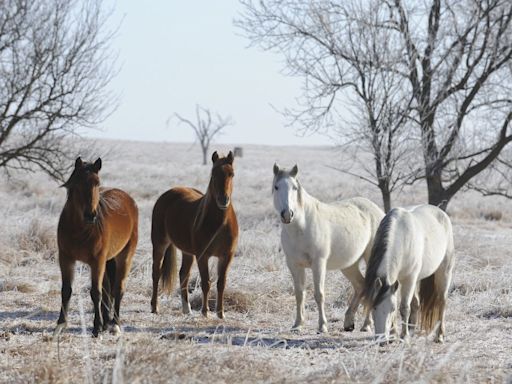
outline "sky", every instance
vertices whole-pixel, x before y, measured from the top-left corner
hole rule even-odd
[[[111,48],[118,53],[119,75],[111,82],[111,88],[119,97],[119,107],[103,124],[100,131],[94,131],[89,135],[102,138],[179,142],[194,142],[193,131],[184,125],[179,125],[176,118],[169,119],[174,113],[193,118],[196,104],[206,107],[224,116],[231,116],[235,123],[216,139],[217,143],[234,144],[306,145],[323,145],[331,143],[327,137],[317,134],[304,137],[297,135],[296,128],[287,126],[285,119],[278,111],[295,105],[296,98],[300,96],[301,80],[282,75],[283,58],[277,54],[263,51],[256,47],[248,47],[249,42],[232,23],[242,9],[237,0],[207,1],[125,1],[117,0],[109,24],[111,28],[121,25]]]

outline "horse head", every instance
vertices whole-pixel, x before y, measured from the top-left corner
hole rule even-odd
[[[213,194],[216,203],[219,209],[223,210],[227,210],[231,202],[231,196],[233,188],[233,183],[234,171],[233,166],[234,156],[231,150],[226,157],[219,157],[219,156],[216,150],[212,156],[212,161],[213,163],[211,175],[210,189]]]
[[[398,281],[391,285],[387,284],[378,276],[374,282],[371,297],[370,298],[375,329],[375,334],[379,336],[385,336],[387,339],[393,326],[395,319],[397,307],[397,292],[399,285]]]
[[[274,164],[273,170],[274,174],[273,185],[272,189],[274,205],[275,208],[280,215],[282,223],[287,224],[292,222],[299,208],[302,208],[302,193],[300,184],[297,178],[298,170],[298,166],[294,165],[290,172],[284,169],[280,169],[278,165]]]
[[[102,164],[101,158],[99,158],[93,163],[84,162],[79,156],[75,162],[75,167],[69,179],[63,185],[68,191],[68,198],[78,212],[80,212],[85,223],[92,224],[97,221],[98,206],[100,199],[100,192],[99,188],[100,182],[98,174]]]

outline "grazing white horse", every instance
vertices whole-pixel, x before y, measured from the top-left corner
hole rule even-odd
[[[401,338],[406,338],[416,325],[419,311],[422,329],[430,331],[440,322],[436,330],[435,341],[443,342],[445,330],[444,318],[446,301],[454,264],[454,247],[451,221],[445,212],[433,205],[421,205],[410,209],[394,208],[385,216],[378,229],[373,250],[367,267],[364,296],[367,307],[371,308],[374,322],[376,335],[388,339],[391,327],[396,332],[395,316],[397,307],[397,291],[399,287],[401,296],[400,311],[402,322]]]
[[[361,299],[364,279],[359,269],[359,262],[363,258],[367,261],[370,255],[376,231],[384,213],[376,204],[364,198],[355,198],[341,201],[334,204],[325,204],[311,196],[306,192],[297,179],[298,168],[296,164],[290,171],[280,169],[275,163],[272,189],[274,205],[281,218],[282,224],[281,240],[287,263],[293,279],[296,302],[296,319],[293,329],[300,329],[304,321],[305,268],[311,268],[313,273],[314,287],[314,295],[319,311],[319,332],[327,332],[327,323],[324,307],[324,290],[326,269],[340,269],[354,287],[354,294],[345,315],[344,329],[350,331],[354,329],[354,317]],[[369,330],[371,321],[368,313],[361,330]]]

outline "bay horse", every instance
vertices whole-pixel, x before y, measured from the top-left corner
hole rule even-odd
[[[326,269],[340,269],[351,283],[355,291],[345,314],[344,325],[345,331],[351,331],[355,328],[354,319],[361,299],[364,279],[359,267],[361,259],[368,260],[373,245],[375,233],[384,213],[377,205],[367,199],[359,197],[340,201],[333,204],[326,204],[308,194],[297,178],[298,170],[297,164],[289,171],[280,168],[276,163],[273,168],[274,176],[272,186],[273,202],[282,222],[281,241],[286,257],[287,265],[292,275],[296,300],[296,321],[291,329],[298,330],[303,326],[304,318],[305,268],[311,268],[313,273],[314,295],[319,311],[319,332],[327,332],[327,323],[324,307],[324,290]],[[367,315],[362,330],[369,330],[371,320]]]
[[[223,300],[227,272],[235,253],[238,239],[238,224],[231,198],[234,174],[233,165],[234,156],[231,150],[226,157],[220,157],[215,151],[212,156],[213,164],[209,184],[205,194],[193,188],[181,187],[172,188],[159,197],[153,209],[151,236],[153,248],[153,292],[151,302],[152,313],[158,313],[158,288],[160,279],[165,291],[169,292],[173,288],[177,272],[176,247],[182,251],[182,264],[179,272],[183,313],[188,315],[191,311],[188,296],[188,285],[191,268],[195,258],[200,272],[202,293],[202,315],[208,317],[208,296],[210,285],[208,261],[211,256],[218,256],[218,269],[216,313],[219,318],[224,319]]]
[[[94,306],[94,325],[92,334],[95,338],[110,325],[112,332],[116,334],[120,332],[119,310],[132,260],[138,240],[138,209],[134,200],[125,192],[119,189],[101,188],[98,174],[102,164],[100,157],[93,163],[84,162],[79,156],[75,162],[74,169],[69,179],[63,185],[67,191],[67,199],[59,219],[57,235],[60,268],[62,277],[62,305],[54,336],[58,336],[67,324],[67,315],[74,274],[74,267],[77,260],[90,265],[92,287],[90,293]],[[115,310],[112,315],[112,304]]]
[[[445,308],[455,260],[452,225],[448,215],[440,209],[431,205],[421,205],[410,209],[395,208],[388,212],[379,227],[365,277],[365,288],[364,295],[367,307],[371,309],[374,320],[376,336],[385,340],[389,339],[391,327],[396,334],[395,314],[397,307],[397,292],[400,287],[400,311],[402,322],[401,338],[407,338],[414,329],[420,316],[422,330],[431,331],[437,324],[435,342],[443,342],[445,331]]]

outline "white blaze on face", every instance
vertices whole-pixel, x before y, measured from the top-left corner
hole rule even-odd
[[[286,224],[291,222],[298,207],[298,183],[293,177],[285,176],[287,177],[282,177],[275,181],[273,187],[273,193],[274,207],[279,214],[282,222]]]

